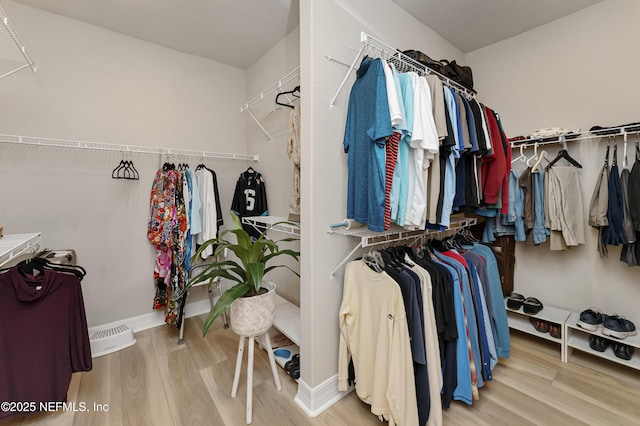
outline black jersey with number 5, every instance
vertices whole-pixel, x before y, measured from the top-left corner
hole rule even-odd
[[[232,202],[231,211],[238,215],[240,218],[248,216],[264,216],[268,215],[266,189],[264,179],[259,172],[255,171],[250,168],[240,175],[237,181]],[[261,234],[252,225],[243,225],[243,228],[251,235],[257,238]]]

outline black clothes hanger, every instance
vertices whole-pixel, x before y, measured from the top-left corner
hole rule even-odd
[[[390,269],[399,272],[403,270],[403,267],[398,261],[393,254],[386,250],[378,251],[382,257],[384,264],[385,270]]]
[[[0,269],[0,273],[8,271],[14,268],[18,268],[19,271],[24,274],[36,275],[35,272],[43,273],[46,270],[50,270],[58,272],[73,274],[81,281],[86,274],[86,270],[82,266],[76,265],[64,265],[51,262],[45,258],[37,257],[24,260],[12,267]]]
[[[295,108],[292,104],[288,103],[283,103],[279,101],[280,97],[283,96],[290,94],[298,98],[300,97],[300,86],[296,86],[293,90],[289,91],[286,91],[278,93],[275,99],[275,103],[279,105],[291,108]]]
[[[73,274],[81,281],[86,274],[86,270],[82,266],[76,265],[65,265],[52,262],[44,258],[37,257],[33,259],[32,258],[31,263],[37,263],[41,265],[45,269],[65,273]]]
[[[112,174],[112,179],[139,180],[139,174],[137,170],[134,165],[132,160],[124,160],[124,153],[123,151],[121,160],[117,167],[113,169]]]
[[[545,168],[545,170],[549,170],[556,162],[563,158],[569,162],[573,166],[578,168],[582,168],[582,165],[569,155],[568,151],[565,149],[561,149],[558,153],[556,157],[552,160],[549,163]]]
[[[115,179],[121,179],[120,175],[119,174],[122,168],[123,169],[125,167],[124,160],[121,160],[117,167],[113,169],[112,174],[112,178]]]
[[[444,243],[442,240],[434,239],[427,241],[426,247],[430,249],[435,250],[439,252],[448,251],[449,249]]]
[[[121,174],[119,178],[123,179],[134,180],[139,180],[139,174],[132,161],[128,160],[129,161],[125,161],[125,167]]]
[[[414,266],[414,265],[407,261],[405,257],[406,253],[403,246],[396,246],[385,249],[399,265],[410,268]]]

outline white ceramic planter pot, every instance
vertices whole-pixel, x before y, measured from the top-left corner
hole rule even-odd
[[[234,301],[230,307],[230,317],[231,327],[234,332],[240,336],[244,336],[249,337],[262,335],[271,328],[275,315],[275,284],[271,282],[263,282],[261,286],[267,289],[267,293],[251,297],[242,297]]]

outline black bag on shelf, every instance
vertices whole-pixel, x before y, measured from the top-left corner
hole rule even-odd
[[[456,61],[441,60],[440,62],[444,64],[442,74],[444,75],[453,81],[460,84],[468,89],[473,90],[473,76],[471,67],[466,66],[462,66],[456,63]]]
[[[439,61],[434,60],[427,55],[422,52],[415,50],[406,50],[401,52],[407,56],[411,59],[439,73],[444,75],[444,65]]]

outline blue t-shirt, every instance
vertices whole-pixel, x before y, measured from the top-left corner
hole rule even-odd
[[[409,145],[411,137],[413,124],[413,90],[410,76],[405,73],[399,75],[401,90],[405,111],[405,121],[406,131],[403,135],[399,143],[398,163],[396,167],[398,172],[394,174],[393,186],[398,186],[397,204],[392,205],[392,217],[398,225],[403,226],[406,213],[407,205],[409,177],[408,173],[409,161]]]
[[[367,223],[370,230],[384,232],[385,189],[385,138],[393,133],[388,103],[383,63],[381,59],[365,59],[357,71],[357,78],[352,87],[350,95],[344,141],[344,149],[348,156],[348,176],[347,217],[361,223]]]

